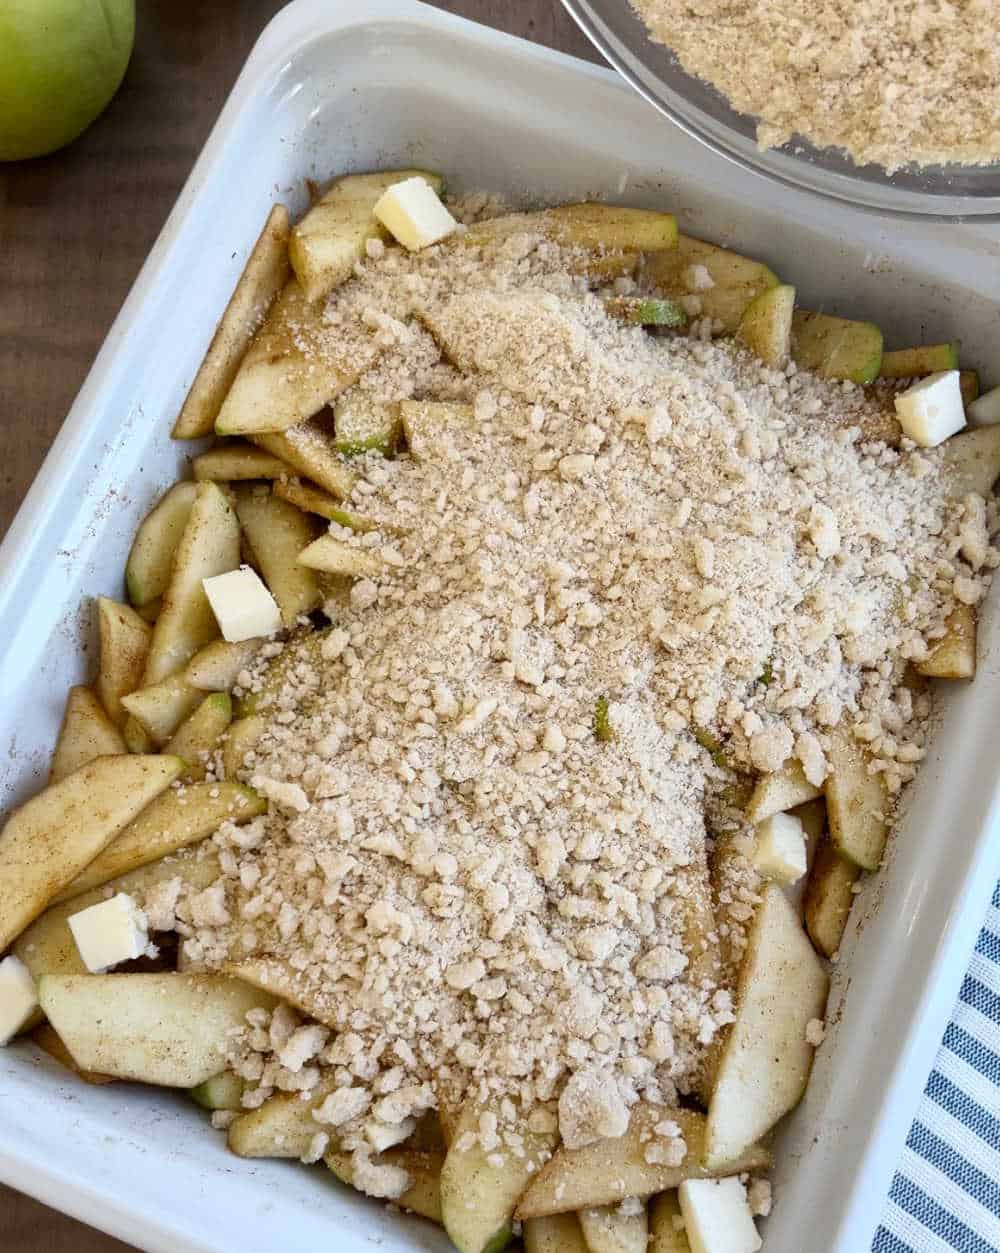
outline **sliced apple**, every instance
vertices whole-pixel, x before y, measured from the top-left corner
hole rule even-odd
[[[213,834],[227,821],[240,825],[267,811],[266,801],[249,788],[231,782],[201,783],[188,784],[184,789],[169,789],[154,800],[66,887],[59,900],[68,899],[92,888],[116,879],[128,872],[172,854]]]
[[[191,660],[185,670],[185,679],[193,687],[203,691],[230,692],[237,681],[239,674],[251,664],[263,641],[258,638],[238,642],[214,641],[198,652]]]
[[[376,578],[385,573],[387,568],[376,551],[369,549],[360,549],[331,535],[322,535],[298,554],[298,561],[301,566],[331,574],[348,576],[352,578]]]
[[[737,330],[737,336],[754,355],[765,365],[773,369],[782,368],[788,360],[791,343],[791,331],[795,297],[795,288],[784,283],[764,291],[749,304],[741,317]]]
[[[170,579],[174,556],[183,534],[196,497],[197,489],[195,483],[181,482],[170,488],[140,525],[126,564],[126,583],[129,599],[134,607],[140,608],[151,604],[164,594]]]
[[[300,617],[309,613],[319,604],[321,597],[315,575],[299,561],[300,554],[315,540],[319,528],[314,519],[286,501],[260,489],[242,488],[237,493],[237,515],[259,563],[262,576],[280,609],[282,622],[286,628],[294,628]]]
[[[74,686],[69,691],[58,739],[53,754],[49,779],[50,783],[56,783],[96,758],[126,753],[127,749],[121,734],[110,719],[100,701],[88,687]]]
[[[940,454],[942,471],[952,495],[960,498],[971,492],[985,497],[989,496],[1000,474],[1000,424],[977,427],[950,438],[942,445]]]
[[[811,871],[804,899],[805,924],[809,935],[818,951],[828,958],[832,958],[839,949],[855,897],[853,889],[860,874],[858,867],[838,853],[830,840],[823,840],[819,845]]]
[[[688,1109],[642,1104],[633,1107],[628,1131],[622,1137],[601,1140],[585,1147],[571,1150],[562,1145],[530,1182],[518,1204],[515,1217],[523,1219],[602,1205],[618,1204],[630,1197],[645,1197],[677,1187],[685,1178],[700,1178],[766,1168],[772,1159],[768,1149],[753,1143],[734,1153],[731,1159],[712,1165],[705,1160],[707,1122],[704,1116]],[[664,1121],[677,1124],[687,1150],[679,1165],[647,1160],[647,1150],[656,1136],[655,1128]],[[806,947],[813,958],[812,950],[803,934]]]
[[[130,740],[130,724],[136,725],[150,747],[165,744],[181,724],[204,699],[204,692],[189,683],[185,673],[181,672],[149,686],[140,688],[122,699],[123,706],[130,716],[125,727],[125,737],[131,752],[150,750],[142,748],[139,742],[134,749]]]
[[[747,1151],[799,1102],[807,1084],[815,1049],[806,1039],[808,1022],[823,1018],[830,980],[803,929],[796,912],[777,885],[767,885],[748,936],[747,952],[739,981],[736,1018],[722,1052],[708,1115],[704,1163],[717,1174],[735,1174],[739,1171],[718,1169]]]
[[[555,1215],[526,1220],[523,1230],[525,1253],[588,1253],[588,1249],[579,1220],[575,1214],[563,1213]],[[491,1247],[488,1253],[495,1253]]]
[[[13,812],[0,833],[0,953],[10,944],[106,845],[182,772],[184,763],[174,757],[123,755],[98,758],[44,790]]]
[[[306,512],[315,514],[346,528],[362,533],[374,529],[374,524],[362,516],[343,508],[341,501],[318,488],[300,481],[276,482],[273,489],[274,495]]]
[[[317,1131],[328,1130],[313,1119],[313,1111],[319,1108],[336,1086],[331,1077],[319,1081],[304,1100],[299,1093],[277,1092],[256,1109],[241,1113],[228,1128],[228,1147],[233,1153],[246,1158],[299,1158],[306,1154]]]
[[[485,1253],[501,1249],[511,1239],[511,1223],[515,1208],[533,1174],[551,1154],[558,1140],[557,1131],[535,1132],[523,1128],[524,1154],[517,1156],[510,1152],[502,1153],[498,1165],[494,1153],[483,1150],[478,1139],[480,1119],[488,1108],[473,1101],[466,1101],[459,1117],[441,1175],[441,1200],[444,1226],[460,1253]]]
[[[975,677],[977,662],[977,620],[975,607],[959,603],[945,621],[946,634],[934,644],[927,657],[916,665],[917,672],[923,676],[957,680],[970,680]]]
[[[647,283],[674,299],[688,295],[697,295],[700,305],[700,315],[721,322],[726,333],[735,333],[744,313],[753,300],[763,292],[779,285],[780,280],[769,267],[762,263],[725,248],[680,234],[675,249],[650,254],[646,259],[645,278]],[[693,275],[698,273],[699,266],[707,272],[711,284],[699,287],[692,282]]]
[[[252,441],[285,461],[299,474],[313,481],[328,492],[341,499],[350,498],[357,476],[347,465],[336,449],[333,419],[325,412],[281,432],[264,432],[250,436]]]
[[[620,1205],[580,1209],[578,1216],[581,1230],[589,1253],[646,1253],[649,1236],[646,1205],[636,1200],[631,1200]]]
[[[231,1071],[223,1071],[204,1082],[190,1089],[189,1094],[193,1100],[203,1108],[212,1111],[230,1111],[234,1112],[242,1110],[241,1098],[245,1087],[245,1081]]]
[[[916,378],[946,370],[957,369],[959,364],[959,341],[952,342],[884,352],[879,371],[879,377],[892,379],[901,378]]]
[[[750,822],[758,824],[777,813],[791,810],[821,795],[823,789],[809,782],[798,760],[790,758],[778,771],[762,775],[755,786],[747,808],[747,817]]]
[[[825,783],[825,791],[831,839],[838,850],[860,868],[873,871],[879,867],[887,839],[890,802],[883,774],[868,771],[870,754],[845,728],[838,728],[831,736],[828,757],[830,771]]]
[[[883,355],[883,337],[880,328],[872,323],[851,320],[799,309],[793,313],[790,352],[795,364],[824,378],[849,380],[861,384],[871,383],[878,375]]]
[[[323,306],[309,302],[299,284],[293,280],[284,288],[249,347],[215,421],[215,430],[220,436],[282,431],[307,420],[358,379],[375,361],[380,351],[373,339],[364,342],[365,349],[345,353],[324,320]]]
[[[121,727],[127,716],[120,699],[136,689],[141,682],[152,634],[151,627],[134,609],[105,597],[99,597],[97,601],[100,646],[99,669],[95,690],[109,717],[116,726]]]
[[[120,1078],[172,1087],[191,1088],[208,1080],[224,1067],[231,1033],[245,1025],[246,1014],[254,1008],[274,1009],[274,998],[238,980],[221,975],[171,973],[157,974],[44,975],[39,982],[39,1000],[47,1017],[80,1067]]]
[[[416,1214],[438,1224],[442,1222],[440,1179],[444,1156],[439,1152],[420,1151],[405,1146],[388,1150],[373,1159],[374,1164],[393,1166],[406,1171],[410,1181],[406,1191],[392,1203],[400,1208]],[[334,1150],[325,1155],[324,1162],[338,1180],[350,1186],[357,1187],[352,1155]]]
[[[692,1253],[685,1231],[677,1191],[669,1191],[661,1194],[650,1201],[649,1208],[649,1245],[647,1253]]]
[[[176,551],[160,614],[154,627],[144,677],[144,685],[156,683],[182,668],[198,649],[218,635],[218,626],[202,585],[202,579],[238,568],[240,557],[240,529],[232,504],[216,483],[203,482],[197,485],[195,500]]]
[[[196,481],[208,480],[220,482],[242,481],[260,479],[277,479],[294,475],[293,468],[277,457],[263,449],[242,441],[236,441],[212,449],[194,458],[191,466]]]
[[[264,227],[252,250],[218,326],[172,431],[173,439],[189,439],[202,437],[211,433],[222,404],[231,387],[250,342],[273,302],[288,280],[289,215],[285,206],[278,204],[271,209]]]

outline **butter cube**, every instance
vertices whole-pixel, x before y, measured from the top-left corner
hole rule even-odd
[[[897,417],[905,434],[919,446],[935,447],[966,425],[965,410],[961,392],[959,370],[948,370],[929,375],[894,397],[894,401]]]
[[[756,845],[753,857],[754,864],[763,875],[782,884],[789,885],[795,882],[805,874],[807,869],[807,844],[802,822],[796,815],[779,811],[756,826]]]
[[[241,642],[252,638],[272,635],[282,627],[280,610],[272,595],[257,573],[247,566],[242,566],[237,570],[202,579],[203,587],[224,638],[228,642]]]
[[[391,185],[374,206],[374,216],[407,250],[416,251],[438,242],[453,232],[458,224],[428,182],[419,176]]]
[[[762,1241],[756,1229],[749,1206],[744,1186],[736,1176],[719,1179],[685,1180],[679,1187],[678,1198],[685,1225],[685,1231],[691,1253],[754,1253],[762,1247]]]
[[[984,393],[967,406],[968,423],[973,426],[991,425],[1000,423],[1000,387],[996,387]]]
[[[27,967],[16,956],[10,955],[0,961],[0,1045],[5,1045],[21,1030],[39,1004],[34,981]]]
[[[141,956],[148,948],[148,930],[146,918],[132,897],[125,893],[118,894],[68,917],[68,923],[81,958],[90,973],[98,973],[123,962]]]

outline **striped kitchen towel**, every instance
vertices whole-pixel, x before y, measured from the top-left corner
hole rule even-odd
[[[1000,890],[998,886],[911,1130],[871,1253],[996,1253],[1000,1248]]]

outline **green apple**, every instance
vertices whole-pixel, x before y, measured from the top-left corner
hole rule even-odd
[[[122,80],[134,44],[135,0],[0,0],[0,161],[25,159],[53,152],[77,137],[105,109]]]

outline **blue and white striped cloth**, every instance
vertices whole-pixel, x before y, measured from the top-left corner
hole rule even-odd
[[[1000,890],[998,886],[910,1133],[871,1253],[996,1253],[1000,1248]]]

